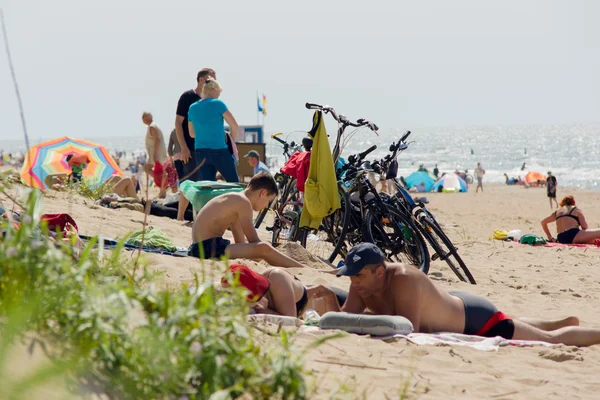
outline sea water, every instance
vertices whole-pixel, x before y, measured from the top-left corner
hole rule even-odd
[[[524,179],[526,174],[531,171],[539,172],[545,175],[550,170],[557,178],[559,185],[600,190],[600,124],[580,124],[578,125],[537,125],[417,128],[411,129],[411,134],[408,139],[408,149],[398,155],[399,175],[406,176],[415,171],[422,165],[432,172],[437,163],[440,173],[467,170],[472,174],[479,161],[486,171],[484,182],[505,183],[504,172],[510,177],[520,177]],[[373,160],[389,155],[389,145],[400,138],[406,130],[380,131],[378,136],[363,127],[348,141],[343,151],[343,157],[363,151],[374,144],[379,147],[366,158]],[[267,154],[280,157],[276,163],[281,163],[281,147],[273,143],[268,143]],[[289,135],[287,140],[298,140],[303,136],[300,132]],[[335,140],[335,133],[329,132],[332,147]]]
[[[504,172],[510,177],[520,177],[524,179],[527,172],[534,171],[545,174],[550,170],[557,178],[559,185],[600,190],[600,123],[593,124],[491,126],[414,128],[410,127],[379,131],[379,136],[362,127],[351,137],[353,130],[347,129],[347,142],[343,150],[343,157],[365,150],[374,144],[379,147],[366,159],[373,160],[385,156],[391,143],[399,139],[406,130],[411,130],[408,149],[398,155],[399,175],[408,176],[422,164],[431,171],[437,163],[440,173],[467,169],[471,174],[479,161],[486,171],[484,182],[505,183]],[[110,152],[126,151],[129,159],[145,152],[143,137],[126,137],[81,138],[106,146]],[[278,170],[284,162],[281,146],[266,133],[268,163],[272,170]],[[0,149],[16,153],[26,150],[22,140],[0,141]],[[284,139],[299,142],[306,133],[298,131],[279,136]],[[335,141],[334,127],[328,125],[331,147]],[[41,143],[42,139],[33,139],[31,145]],[[521,170],[524,162],[526,167]]]

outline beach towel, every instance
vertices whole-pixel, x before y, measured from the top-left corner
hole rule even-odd
[[[197,182],[186,180],[180,184],[180,191],[190,202],[197,213],[213,198],[225,193],[240,192],[244,190],[245,186],[239,183],[204,181],[197,181]]]
[[[565,346],[562,344],[556,344],[540,341],[509,340],[498,336],[491,338],[469,335],[453,333],[435,333],[431,334],[419,333],[412,333],[407,335],[395,335],[392,337],[373,337],[377,339],[388,340],[398,338],[405,339],[417,345],[433,345],[437,346],[444,345],[463,346],[485,351],[498,351],[500,347],[506,347],[510,346],[517,347],[533,347],[537,346],[551,348],[560,348]]]
[[[479,336],[442,332],[429,334],[425,333],[412,333],[405,335],[399,334],[384,336],[370,336],[370,338],[390,342],[398,340],[406,340],[412,343],[419,345],[448,346],[458,346],[469,347],[483,351],[498,351],[500,347],[520,347],[527,348],[531,347],[560,348],[565,348],[564,344],[556,344],[540,341],[530,341],[509,339],[505,339],[499,336],[495,337],[483,337]],[[313,326],[301,326],[299,332],[317,332],[320,328]]]
[[[596,239],[596,242],[593,244],[564,244],[556,242],[548,242],[543,246],[546,247],[566,247],[587,248],[600,248],[600,240]]]
[[[166,250],[170,252],[174,252],[178,250],[169,236],[163,232],[158,228],[150,227],[146,229],[145,233],[141,230],[133,233],[126,242],[126,244],[136,246],[140,246],[142,242],[142,235],[144,238],[144,243],[145,247],[152,249],[159,249]]]
[[[144,247],[141,250],[145,252],[164,255],[168,255],[178,257],[188,257],[188,248],[183,246],[175,246],[175,251],[170,251],[163,249],[158,249],[154,248]],[[109,238],[102,238],[102,243],[95,243],[97,248],[100,244],[104,249],[108,250],[117,248],[118,242],[117,240]],[[124,246],[125,250],[135,251],[140,249],[139,245],[129,244],[125,243]],[[90,241],[94,237],[81,234],[78,237],[84,241]]]
[[[297,318],[286,316],[266,314],[252,314],[247,316],[247,321],[255,325],[264,325],[271,324],[279,326],[303,327],[304,323],[303,321]],[[315,328],[318,330],[318,328],[314,327]]]

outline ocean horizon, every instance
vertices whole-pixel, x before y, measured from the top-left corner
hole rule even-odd
[[[431,171],[437,163],[440,173],[466,169],[471,173],[480,161],[486,172],[484,183],[505,183],[505,174],[511,177],[524,177],[530,170],[545,174],[551,170],[561,186],[600,190],[600,159],[594,156],[600,153],[600,123],[585,124],[539,125],[498,125],[463,127],[439,127],[411,129],[408,149],[399,155],[399,175],[406,176],[423,165]],[[379,137],[364,127],[351,137],[352,131],[347,130],[346,139],[350,138],[343,151],[344,157],[364,150],[375,144],[379,147],[367,158],[371,160],[385,156],[391,143],[401,137],[406,130],[398,129],[379,132]],[[112,153],[123,151],[130,157],[145,152],[144,136],[84,137],[80,138],[104,145]],[[284,162],[281,146],[265,133],[268,164],[273,169],[278,169]],[[17,153],[26,151],[24,140],[0,140],[0,150]],[[305,134],[300,130],[280,136],[286,140],[299,142]],[[49,139],[35,138],[30,140],[31,146]],[[329,132],[331,144],[335,139],[335,132]]]

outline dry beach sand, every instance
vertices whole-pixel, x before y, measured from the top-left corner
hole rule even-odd
[[[596,380],[600,365],[600,345],[587,348],[564,347],[560,349],[504,347],[491,352],[456,346],[418,346],[403,340],[386,342],[356,335],[345,335],[340,339],[336,339],[308,352],[305,357],[306,368],[313,373],[307,378],[317,387],[313,398],[401,398],[403,391],[410,398],[435,399],[457,398],[474,399],[556,399],[560,398],[589,399],[600,397],[600,383]],[[484,193],[449,194],[439,193],[428,194],[429,206],[443,225],[478,282],[476,286],[459,282],[451,270],[438,261],[432,263],[430,277],[444,289],[460,289],[487,297],[508,315],[553,318],[575,315],[580,317],[582,325],[600,326],[600,269],[600,249],[528,247],[489,239],[494,229],[520,229],[525,233],[543,234],[539,221],[551,212],[543,189],[489,185]],[[66,193],[51,192],[45,199],[45,212],[67,212],[73,216],[83,234],[117,238],[140,228],[144,215],[137,211],[91,207],[92,202]],[[191,282],[194,272],[202,271],[198,259],[145,254],[145,258],[151,267],[163,273],[161,280],[172,288],[182,282]],[[294,246],[287,246],[284,251],[298,256],[312,268],[291,271],[306,284],[328,284],[347,289],[350,280],[319,272],[329,267]],[[600,227],[600,192],[559,189],[559,199],[565,194],[574,194],[592,229]],[[158,227],[172,237],[176,245],[187,246],[191,240],[191,227],[171,219],[148,216],[149,225]],[[323,333],[298,333],[295,343],[301,348]],[[251,266],[259,270],[265,269],[265,264],[250,262]],[[261,237],[268,241],[268,233],[262,230]],[[210,262],[204,266],[210,270]]]

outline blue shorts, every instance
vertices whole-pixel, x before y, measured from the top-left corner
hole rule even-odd
[[[206,259],[212,259],[214,258],[219,259],[225,255],[225,249],[232,243],[228,240],[224,239],[221,237],[216,237],[214,238],[207,239],[201,242],[202,247],[203,251],[203,258],[200,252],[200,243],[194,243],[189,247],[188,252],[188,256],[196,257]]]
[[[228,149],[195,149],[195,158],[198,164],[203,163],[199,170],[200,180],[211,181],[216,181],[216,173],[219,172],[227,182],[240,182],[236,168],[235,162]]]

